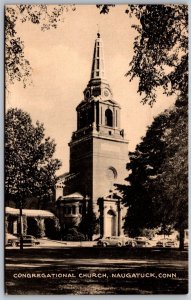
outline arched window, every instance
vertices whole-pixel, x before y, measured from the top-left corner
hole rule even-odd
[[[105,125],[108,126],[112,127],[113,125],[113,115],[111,110],[109,109],[108,108],[105,112]]]

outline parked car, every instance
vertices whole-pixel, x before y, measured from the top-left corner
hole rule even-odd
[[[119,247],[124,246],[127,239],[126,237],[112,236],[111,237],[107,237],[100,239],[97,243],[98,246],[106,247],[109,246],[115,246]]]
[[[131,248],[133,248],[137,246],[137,244],[134,238],[127,238],[126,243],[125,241],[125,246]]]
[[[149,239],[145,237],[139,236],[141,237],[135,237],[135,240],[134,238],[136,245],[136,247],[149,247],[150,245]]]
[[[156,247],[163,248],[174,248],[178,246],[178,242],[169,238],[164,238],[160,240],[156,243]]]
[[[6,237],[6,243],[5,241],[6,246],[8,246],[17,247],[17,246],[19,242],[19,238],[16,236],[12,234],[8,233],[7,232],[5,239]]]
[[[189,244],[187,239],[184,243],[184,249],[187,250],[188,250],[188,246]]]
[[[30,235],[24,235],[23,238],[23,246],[32,246],[39,245],[40,243],[34,236]],[[18,246],[20,246],[20,238],[19,241]]]
[[[20,246],[20,238],[21,237],[10,234],[6,234],[6,245],[9,246],[16,247]],[[34,246],[40,244],[40,243],[34,236],[30,235],[24,235],[23,238],[23,246]]]
[[[156,243],[159,241],[154,238],[151,239],[149,239],[149,247],[156,247]]]
[[[184,231],[184,249],[187,250],[188,250],[189,242],[189,231],[190,230],[186,229]]]

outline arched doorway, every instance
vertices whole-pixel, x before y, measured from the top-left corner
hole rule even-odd
[[[110,209],[107,213],[106,220],[105,219],[106,225],[106,236],[116,236],[117,231],[116,228],[116,215],[114,211]]]
[[[108,108],[105,112],[105,125],[108,126],[112,127],[113,125],[113,115],[111,110],[109,109]]]
[[[28,217],[27,220],[27,233],[28,235],[32,235],[36,237],[38,237],[39,233],[39,228],[36,220],[33,218]]]
[[[55,220],[53,219],[47,218],[47,220],[46,218],[44,222],[45,224],[45,236],[51,239],[58,239],[59,237],[59,233],[58,228],[56,228]]]

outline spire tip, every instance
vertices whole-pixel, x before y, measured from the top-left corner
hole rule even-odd
[[[99,24],[97,24],[98,29],[97,36],[99,39],[100,37],[100,35]]]

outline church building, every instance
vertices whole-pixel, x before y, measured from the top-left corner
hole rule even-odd
[[[57,213],[62,227],[65,228],[78,226],[85,216],[93,213],[97,218],[99,225],[99,232],[93,234],[93,239],[98,237],[119,236],[123,235],[123,224],[126,213],[126,209],[122,204],[122,198],[116,190],[115,183],[125,184],[124,179],[127,177],[126,164],[128,160],[128,142],[125,138],[124,131],[121,127],[120,122],[120,117],[121,107],[113,98],[113,94],[110,86],[105,76],[103,44],[100,33],[97,33],[97,37],[95,41],[91,73],[90,79],[84,91],[84,98],[76,108],[77,116],[77,129],[73,134],[69,143],[70,151],[70,166],[69,173],[66,173],[59,178],[56,188],[56,199]]]

